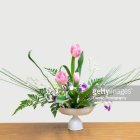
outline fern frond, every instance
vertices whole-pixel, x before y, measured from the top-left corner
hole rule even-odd
[[[88,85],[90,86],[94,83],[96,83],[96,86],[100,85],[103,81],[103,78],[95,78],[97,79],[92,79],[88,81]]]
[[[30,106],[34,103],[30,100],[24,100],[22,101],[21,101],[20,105],[18,107],[13,114],[13,115],[17,113],[19,111],[25,108],[26,107]]]
[[[52,75],[55,76],[58,71],[57,69],[48,68],[44,68]]]

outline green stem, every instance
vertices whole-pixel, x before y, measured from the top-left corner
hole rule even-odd
[[[31,51],[29,51],[28,56],[31,61],[35,64],[42,74],[47,80],[50,85],[51,85],[54,90],[55,91],[56,91],[54,87],[47,76],[46,76],[42,70],[37,64],[31,57]]]
[[[38,87],[36,87],[36,86],[31,84],[31,83],[23,81],[23,80],[13,74],[7,70],[3,68],[1,69],[5,72],[3,73],[6,73],[11,76],[16,80],[18,81],[22,84],[23,82],[24,85],[28,85],[33,88],[36,89],[38,89]]]
[[[34,91],[38,92],[39,91],[30,85],[27,85],[18,80],[14,78],[10,75],[2,71],[0,71],[0,73],[4,74],[5,75],[11,79],[12,80],[16,82],[16,83],[20,83],[19,84],[29,88],[30,89],[34,90]]]
[[[140,78],[136,79],[135,79],[127,82],[119,86],[124,86],[134,82],[140,80]]]
[[[0,79],[2,81],[15,85],[26,89],[30,89],[31,90],[30,88],[26,87],[23,86],[25,85],[20,85],[10,81],[4,79]]]
[[[71,64],[71,70],[72,80],[73,85],[74,83],[74,78],[75,66],[75,57],[72,57]]]

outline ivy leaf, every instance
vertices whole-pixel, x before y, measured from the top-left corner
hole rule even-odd
[[[59,104],[57,102],[56,104],[52,104],[51,107],[50,105],[51,111],[54,117],[56,117],[57,112],[59,108]]]

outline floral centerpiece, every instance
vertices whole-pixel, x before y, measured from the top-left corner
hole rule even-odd
[[[72,56],[71,60],[71,64],[70,69],[67,65],[63,65],[58,69],[45,68],[43,69],[39,66],[31,56],[31,51],[29,51],[28,56],[28,57],[35,65],[40,71],[50,85],[50,87],[39,88],[39,86],[34,84],[27,81],[25,81],[8,71],[9,70],[3,69],[0,72],[0,73],[8,77],[9,79],[10,80],[1,79],[3,80],[30,90],[34,93],[28,94],[28,98],[22,101],[13,114],[14,115],[15,114],[20,110],[21,110],[26,107],[31,106],[35,109],[39,104],[43,106],[46,104],[50,104],[50,108],[53,115],[56,116],[58,110],[62,113],[68,115],[73,115],[74,117],[70,120],[69,125],[69,129],[74,130],[79,130],[83,128],[82,124],[79,118],[78,119],[78,115],[84,115],[90,113],[93,109],[96,104],[95,100],[95,96],[93,92],[93,89],[99,88],[103,86],[117,87],[126,86],[130,84],[135,81],[140,80],[140,79],[137,74],[135,69],[125,74],[120,75],[116,75],[116,74],[119,69],[118,67],[113,69],[106,75],[102,77],[98,78],[94,78],[90,77],[87,83],[83,83],[80,79],[84,57],[84,53],[80,46],[77,44],[71,46],[71,48],[70,52]],[[47,70],[50,74],[54,76],[54,79],[55,85],[53,84],[52,83],[48,77],[44,72],[44,70]],[[105,107],[109,112],[111,107],[110,104],[105,104]]]

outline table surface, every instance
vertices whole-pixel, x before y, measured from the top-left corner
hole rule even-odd
[[[0,126],[0,140],[140,140],[140,123],[132,122],[134,123],[84,123],[84,129],[80,131],[71,131],[67,129],[67,124],[65,123],[9,123],[1,123]]]

